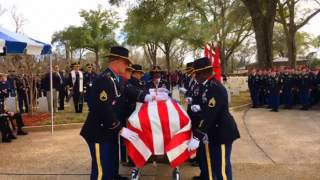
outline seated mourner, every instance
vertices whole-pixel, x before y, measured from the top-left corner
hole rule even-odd
[[[13,122],[13,120],[16,120],[17,130],[17,135],[26,135],[27,133],[22,130],[22,128],[24,125],[21,114],[20,113],[8,112],[5,108],[4,101],[6,100],[4,99],[8,97],[8,92],[9,92],[7,87],[6,78],[4,74],[0,74],[0,129],[3,143],[4,142],[9,142],[13,139],[17,139],[16,138],[13,134],[13,132],[9,124],[10,121]],[[12,126],[15,130],[15,127],[14,123],[12,123]]]

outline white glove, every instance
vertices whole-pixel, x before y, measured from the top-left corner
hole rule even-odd
[[[189,105],[192,104],[192,98],[190,97],[186,97],[185,99],[188,105],[189,103]]]
[[[155,98],[156,98],[156,101],[166,101],[170,98],[169,97],[167,93],[160,93],[162,94],[158,94]]]
[[[144,99],[145,102],[151,102],[151,101],[155,100],[155,96],[150,94],[147,94]]]
[[[157,91],[159,93],[163,92],[161,93],[167,93],[168,95],[169,91],[167,88],[158,88]]]
[[[127,128],[122,128],[120,132],[120,136],[121,136],[126,139],[130,141],[135,141],[139,138],[138,134],[134,132]]]
[[[179,91],[183,94],[185,94],[187,91],[187,89],[183,88],[179,88]]]
[[[201,109],[200,105],[192,105],[191,108],[192,112],[197,112],[201,111]]]
[[[197,139],[193,137],[192,137],[188,145],[188,149],[187,147],[188,151],[192,151],[197,149],[199,147],[200,141]]]
[[[165,88],[159,88],[155,89],[149,89],[149,93],[151,94],[156,93],[154,94],[163,93],[167,93],[168,95],[169,91],[169,90]]]

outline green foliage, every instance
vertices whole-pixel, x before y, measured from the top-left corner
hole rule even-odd
[[[287,57],[288,55],[288,48],[286,38],[286,36],[281,25],[277,24],[276,23],[274,28],[273,45],[273,54],[276,56],[283,57]],[[295,38],[296,45],[297,51],[298,54],[303,55],[308,52],[314,40],[312,39],[311,35],[305,32],[297,32]]]
[[[96,10],[91,10],[87,11],[85,10],[81,10],[79,14],[84,20],[82,27],[84,34],[85,47],[89,50],[90,50],[96,53],[97,52],[104,48],[109,48],[110,46],[115,44],[115,36],[114,31],[119,25],[119,20],[116,13],[110,10],[104,9],[103,10],[101,5],[100,4]]]
[[[82,25],[78,27],[76,26],[70,26],[65,29],[61,31],[55,32],[52,37],[52,43],[58,43],[60,46],[63,45],[66,51],[67,60],[70,53],[78,49],[86,49],[95,53],[96,55],[96,65],[99,70],[99,58],[100,54],[106,51],[112,46],[116,44],[114,31],[119,25],[119,19],[114,11],[105,9],[104,10],[100,4],[97,9],[93,10],[82,10],[78,13],[83,19]]]

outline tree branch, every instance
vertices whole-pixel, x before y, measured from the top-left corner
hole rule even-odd
[[[296,30],[300,29],[301,28],[305,25],[315,16],[319,13],[320,13],[320,8],[308,16],[305,20],[301,22],[296,26]]]

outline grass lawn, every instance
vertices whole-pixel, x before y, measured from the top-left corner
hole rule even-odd
[[[68,104],[66,104],[65,109],[64,111],[57,112],[54,117],[54,124],[61,124],[78,123],[82,123],[86,120],[88,112],[88,108],[86,104],[84,104],[83,113],[79,114],[74,112],[73,107],[72,107]],[[51,121],[50,116],[49,118],[35,125],[51,125]]]
[[[231,102],[230,107],[240,106],[246,104],[250,103],[251,102],[250,97],[250,93],[248,92],[240,92],[240,95],[238,96],[232,96],[231,98]]]

